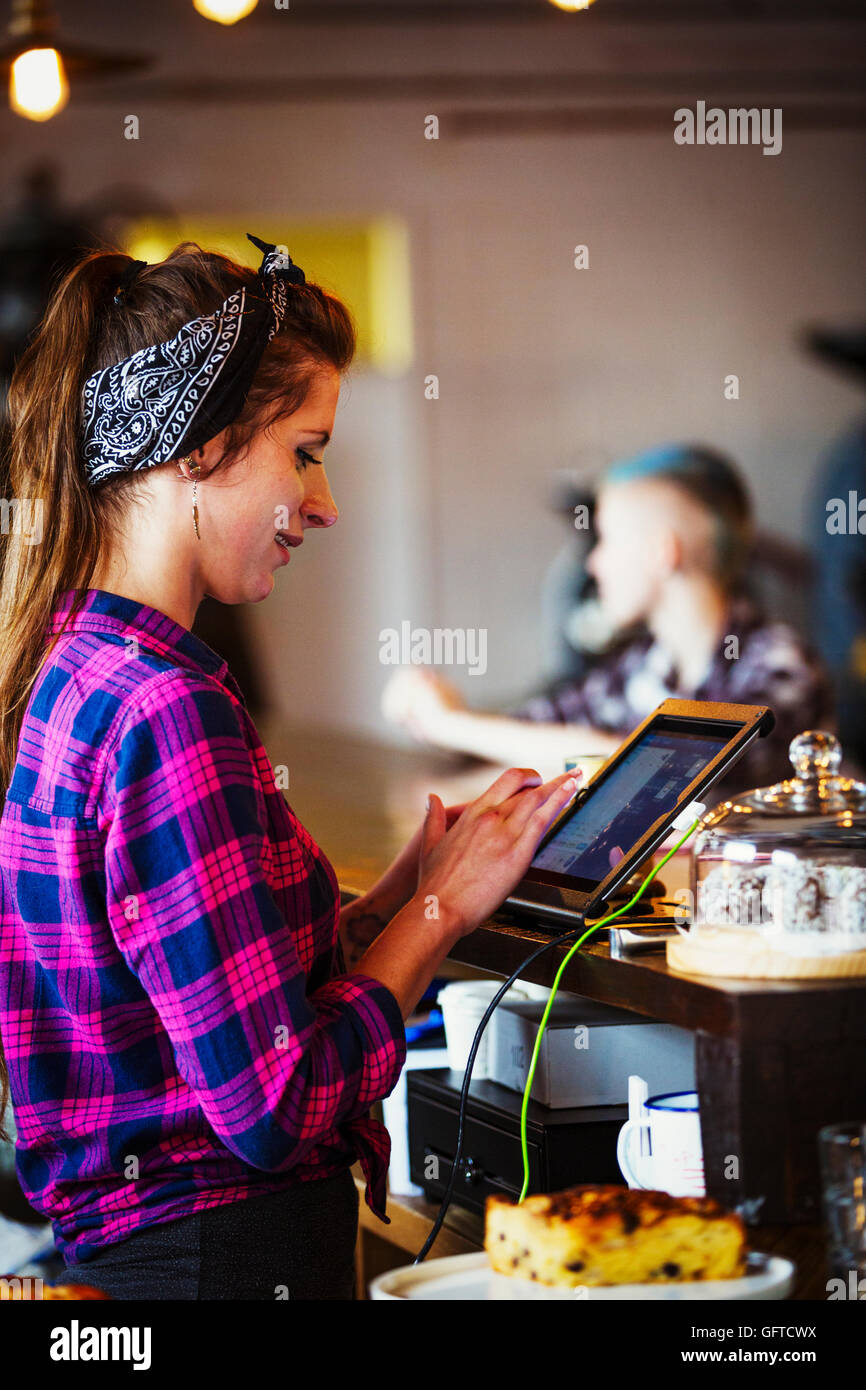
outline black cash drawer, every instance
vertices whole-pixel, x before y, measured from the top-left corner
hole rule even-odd
[[[530,1192],[555,1191],[579,1183],[624,1183],[616,1162],[616,1144],[619,1130],[627,1118],[626,1105],[553,1110],[531,1101],[527,1118],[527,1144],[530,1168]],[[460,1170],[452,1200],[483,1215],[487,1195],[499,1194],[518,1197],[524,1179],[520,1137],[521,1095],[491,1081],[471,1082],[467,1108]],[[464,1074],[447,1069],[409,1071],[406,1076],[411,1177],[432,1201],[442,1197],[449,1179],[456,1147],[459,1098]]]

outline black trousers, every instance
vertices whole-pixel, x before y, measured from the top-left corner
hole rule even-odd
[[[237,1201],[143,1228],[123,1241],[101,1250],[91,1259],[70,1267],[57,1283],[92,1285],[117,1300],[179,1300],[270,1301],[353,1300],[355,1291],[355,1249],[358,1227],[358,1193],[349,1168],[332,1177],[300,1183],[274,1194]]]

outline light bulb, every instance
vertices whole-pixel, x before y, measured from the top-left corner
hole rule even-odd
[[[53,48],[34,48],[23,53],[12,63],[10,73],[10,105],[15,112],[32,120],[43,121],[49,119],[65,106],[69,96],[69,88],[60,54]]]
[[[225,25],[233,24],[248,15],[256,6],[259,0],[193,0],[195,10],[206,18]]]
[[[549,0],[552,4],[564,11],[571,12],[576,12],[588,9],[595,0]]]

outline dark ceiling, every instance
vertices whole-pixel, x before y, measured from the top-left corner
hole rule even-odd
[[[824,22],[838,20],[866,22],[866,8],[862,0],[596,0],[591,9],[592,23],[637,25],[659,23],[780,22]],[[308,21],[368,23],[373,22],[418,23],[516,19],[544,22],[574,22],[573,16],[564,16],[547,0],[289,0],[296,19]],[[272,4],[261,3],[255,16],[258,23],[269,22],[275,14]]]
[[[866,2],[862,0],[597,0],[585,14],[564,14],[546,0],[289,0],[289,13],[264,0],[248,18],[229,28],[208,22],[194,12],[192,0],[54,0],[62,39],[154,58],[153,64],[139,73],[84,83],[75,95],[78,101],[112,104],[127,99],[184,105],[211,101],[220,104],[438,101],[456,133],[474,134],[597,129],[653,129],[669,121],[671,106],[690,102],[696,79],[718,100],[786,106],[786,122],[815,128],[865,126],[866,110],[862,73],[866,58]],[[519,52],[501,39],[518,22],[523,43]],[[11,9],[11,0],[0,0],[0,16]]]
[[[697,25],[725,23],[740,24],[866,22],[865,0],[596,0],[586,16],[594,26]],[[542,24],[572,24],[582,22],[584,17],[564,14],[547,0],[288,0],[293,23],[324,25],[350,23],[354,25],[385,24],[396,25],[517,20]],[[55,8],[66,31],[89,29],[102,24],[115,32],[122,25],[132,31],[163,31],[173,23],[185,29],[193,0],[55,0]],[[271,0],[261,0],[257,8],[241,25],[258,27],[285,21],[285,12],[277,10]],[[11,0],[4,0],[0,12],[11,13]],[[208,23],[191,12],[192,23],[199,25]]]

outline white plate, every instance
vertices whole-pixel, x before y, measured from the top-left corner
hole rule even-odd
[[[789,1260],[752,1252],[747,1256],[747,1273],[743,1278],[720,1281],[688,1281],[660,1284],[636,1284],[570,1289],[549,1287],[533,1282],[501,1275],[491,1270],[486,1253],[482,1251],[428,1261],[390,1271],[376,1278],[369,1286],[370,1300],[410,1299],[423,1301],[456,1300],[483,1301],[546,1300],[569,1301],[664,1300],[780,1300],[786,1298],[793,1288],[795,1267]]]

